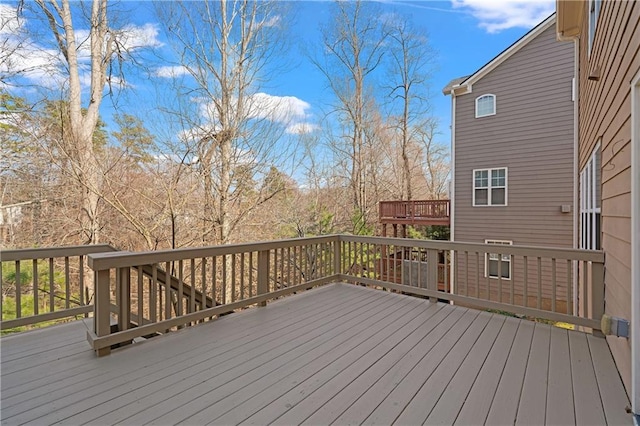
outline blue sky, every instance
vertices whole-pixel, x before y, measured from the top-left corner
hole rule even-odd
[[[439,142],[450,143],[450,99],[442,94],[441,89],[453,78],[472,73],[510,45],[530,29],[554,11],[555,0],[485,0],[415,1],[384,0],[377,2],[383,10],[411,17],[415,26],[425,29],[436,52],[435,71],[431,80],[432,112],[439,122]],[[320,26],[329,20],[331,3],[324,1],[296,2],[289,4],[295,11],[296,18],[290,28],[290,47],[284,58],[290,66],[274,77],[263,91],[270,96],[288,97],[290,107],[299,109],[299,118],[312,123],[318,121],[330,100],[325,89],[326,83],[318,70],[305,58],[300,47],[301,42],[313,47],[320,44]],[[125,2],[120,5],[128,11],[127,16],[134,26],[137,42],[145,47],[145,58],[155,58],[168,53],[166,38],[160,30],[150,2]],[[150,73],[132,72],[126,75],[128,88],[119,100],[121,111],[136,114],[153,103],[153,95],[162,85],[162,78],[152,70],[163,65],[150,59]],[[17,24],[3,25],[0,29],[0,37],[12,37],[18,26],[35,25],[27,19]],[[36,70],[26,77],[30,83],[38,84],[38,79],[52,81],[51,74]],[[111,131],[113,108],[108,101],[103,104],[102,114]],[[0,2],[0,18],[6,17],[11,9],[15,8],[16,2]],[[25,51],[24,57],[32,64],[41,62],[44,69],[47,60]],[[31,39],[32,47],[44,46],[45,40]],[[27,93],[13,87],[9,89],[19,95]],[[10,72],[0,62],[0,73]],[[149,75],[159,84],[151,85]]]

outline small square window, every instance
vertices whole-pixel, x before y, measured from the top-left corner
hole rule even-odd
[[[505,254],[500,255],[496,253],[487,253],[485,260],[485,278],[487,275],[491,278],[500,278],[510,280],[511,278],[511,255]],[[506,245],[512,245],[512,241],[485,240],[485,244]]]

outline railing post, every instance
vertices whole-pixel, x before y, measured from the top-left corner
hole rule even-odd
[[[591,305],[592,319],[600,321],[604,313],[604,264],[600,262],[591,262],[591,288],[592,292],[590,300],[591,300]]]
[[[263,250],[258,252],[258,260],[257,283],[257,291],[258,295],[266,294],[268,291],[269,267],[269,256],[270,254],[268,250]],[[266,306],[266,301],[259,303],[259,306]]]
[[[94,332],[99,337],[110,335],[110,269],[96,271],[95,275],[95,280],[94,285],[95,289],[94,310]],[[95,353],[99,356],[108,355],[110,352],[110,347],[97,349]]]
[[[333,265],[333,275],[341,274],[342,273],[341,268],[341,250],[342,242],[340,238],[341,237],[337,237],[334,242],[333,254],[334,258]]]
[[[427,249],[427,289],[437,291],[438,289],[438,249]],[[434,303],[437,302],[437,297],[429,297],[430,301]]]
[[[130,308],[131,304],[130,291],[130,268],[117,268],[119,285],[118,288],[118,330],[121,331],[129,329],[130,319]]]

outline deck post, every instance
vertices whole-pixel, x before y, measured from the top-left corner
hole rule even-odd
[[[258,295],[260,295],[268,293],[269,265],[269,258],[270,252],[267,250],[263,250],[258,252],[258,259],[257,282],[257,291]],[[266,306],[266,301],[258,303],[259,306]]]
[[[427,249],[427,289],[437,291],[438,289],[438,249]],[[437,302],[437,297],[429,297],[430,301],[433,303]]]
[[[342,242],[340,238],[338,236],[334,242],[333,257],[334,255],[333,264],[333,275],[341,274],[342,273],[341,266],[341,262]]]
[[[591,304],[592,319],[600,321],[604,313],[604,264],[600,262],[591,262],[591,287],[592,293],[590,298]],[[595,330],[594,329],[594,335],[600,333]]]
[[[130,308],[131,304],[130,291],[130,268],[126,267],[127,268],[118,268],[117,272],[119,280],[118,293],[118,330],[123,331],[129,329],[130,319]]]
[[[94,332],[99,337],[110,335],[110,270],[106,269],[107,270],[100,270],[95,272],[95,289],[94,312]],[[104,347],[106,348],[97,349],[95,353],[99,356],[108,355],[110,352],[110,347]]]

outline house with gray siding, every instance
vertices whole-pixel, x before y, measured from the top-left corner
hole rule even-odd
[[[576,246],[575,186],[576,182],[575,152],[577,146],[574,93],[574,48],[571,44],[556,42],[555,15],[552,15],[471,75],[453,80],[442,90],[452,100],[452,150],[451,237],[452,241],[570,248]],[[484,276],[498,288],[498,280],[518,288],[522,284],[509,282],[516,271],[530,266],[514,264],[509,256],[499,256],[498,252],[485,258],[484,265],[466,265],[471,269],[484,267]],[[570,304],[575,293],[567,283],[563,290]],[[542,269],[563,268],[567,265],[545,265]]]

